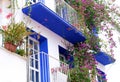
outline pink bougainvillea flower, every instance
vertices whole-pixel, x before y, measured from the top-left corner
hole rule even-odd
[[[79,2],[79,0],[76,0],[76,2]]]
[[[0,7],[0,13],[2,13],[2,9]]]
[[[7,20],[8,19],[14,15],[11,13],[10,13],[6,15]]]
[[[112,0],[112,2],[115,2],[117,0]]]
[[[2,26],[3,30],[7,30],[7,26]]]

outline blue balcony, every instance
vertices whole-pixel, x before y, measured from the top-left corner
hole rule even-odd
[[[81,31],[77,30],[76,27],[75,27],[62,18],[57,14],[50,9],[40,2],[39,2],[35,4],[34,4],[29,7],[26,7],[22,9],[23,13],[27,15],[31,14],[30,15],[30,17],[34,20],[41,24],[50,30],[62,37],[70,42],[74,44],[74,43],[81,42],[85,41],[86,39],[84,35],[83,35]]]
[[[110,56],[104,52],[100,52],[96,54],[95,53],[95,57],[97,61],[104,65],[107,65],[115,62],[115,59]]]

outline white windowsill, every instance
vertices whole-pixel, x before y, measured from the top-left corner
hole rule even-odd
[[[26,60],[27,60],[27,57],[21,56],[15,53],[8,50],[3,47],[0,47],[0,50],[6,51],[4,52],[11,54],[9,55],[13,55],[21,59]]]

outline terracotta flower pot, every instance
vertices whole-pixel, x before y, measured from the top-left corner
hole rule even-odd
[[[5,42],[4,45],[4,47],[8,50],[12,52],[15,52],[17,47],[18,46],[11,44],[13,43]]]

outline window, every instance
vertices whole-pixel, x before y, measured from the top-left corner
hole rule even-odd
[[[39,2],[45,3],[45,0],[28,0],[25,2],[30,2],[30,4],[33,4]]]
[[[65,62],[66,62],[66,59],[64,55],[61,54],[59,55],[60,61]]]
[[[68,74],[69,66],[67,58],[68,54],[68,51],[65,49],[59,46],[59,54],[60,66],[60,70],[61,68],[60,72],[64,74]]]
[[[67,11],[67,7],[65,5],[61,10],[61,17],[67,21],[68,21]]]
[[[106,82],[106,76],[104,72],[99,69],[97,69],[98,74],[97,75],[97,82]]]
[[[39,57],[40,59],[39,55],[40,51],[39,53],[39,42],[34,39],[30,37],[28,37],[28,44],[29,48],[28,46],[29,61],[29,82],[40,82],[40,65],[39,67],[40,63],[39,65],[40,60]]]

